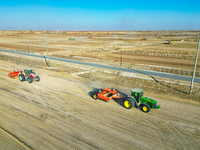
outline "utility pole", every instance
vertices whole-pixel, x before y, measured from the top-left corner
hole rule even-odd
[[[29,54],[29,49],[28,44],[27,42],[27,50]]]
[[[48,62],[49,64],[49,59],[48,50],[48,46],[47,41],[46,30],[45,33],[46,45],[47,50]]]
[[[198,35],[199,39],[198,46],[196,56],[194,67],[193,74],[191,82],[190,93],[189,94],[193,93],[192,92],[193,85],[195,73],[196,67],[198,56],[199,48],[200,38],[200,34]]]
[[[120,65],[122,68],[122,50],[121,53],[121,58]]]

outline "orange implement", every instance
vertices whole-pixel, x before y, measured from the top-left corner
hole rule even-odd
[[[18,69],[14,69],[14,72],[10,72],[8,75],[9,77],[14,78],[17,76],[19,76],[19,74],[20,74],[24,71],[22,71]]]
[[[99,91],[99,93],[97,95],[98,98],[101,99],[108,101],[112,98],[123,99],[122,95],[116,90],[114,89],[108,88],[104,88],[104,90],[103,91]]]

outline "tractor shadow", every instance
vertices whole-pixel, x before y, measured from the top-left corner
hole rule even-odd
[[[116,98],[112,98],[112,101],[113,99],[116,103],[125,108],[124,105],[124,101],[121,99]],[[121,93],[119,94],[122,94],[125,101],[127,99],[128,95],[122,92],[117,89],[115,89]]]
[[[102,89],[96,88],[93,87],[93,90],[88,92],[88,94],[92,99],[93,97],[93,95],[96,91],[96,93],[100,92],[98,91]]]

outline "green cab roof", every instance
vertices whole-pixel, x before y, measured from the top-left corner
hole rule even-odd
[[[143,89],[135,88],[131,89],[131,93],[132,92],[140,93],[144,91]]]

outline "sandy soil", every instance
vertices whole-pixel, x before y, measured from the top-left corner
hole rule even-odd
[[[41,150],[59,149],[132,149],[199,149],[200,145],[200,122],[199,118],[200,112],[200,103],[191,101],[174,101],[167,99],[150,96],[161,104],[161,109],[157,110],[152,110],[146,114],[136,108],[128,110],[121,106],[121,101],[113,101],[105,102],[101,100],[96,101],[90,97],[90,92],[96,89],[111,85],[102,85],[94,81],[73,78],[71,74],[56,72],[35,68],[33,68],[40,77],[41,81],[30,84],[26,81],[21,83],[18,78],[14,79],[8,77],[7,74],[15,68],[25,69],[28,66],[18,65],[12,63],[0,61],[0,141],[0,149],[43,149]],[[117,87],[122,91],[128,94],[126,87]]]

